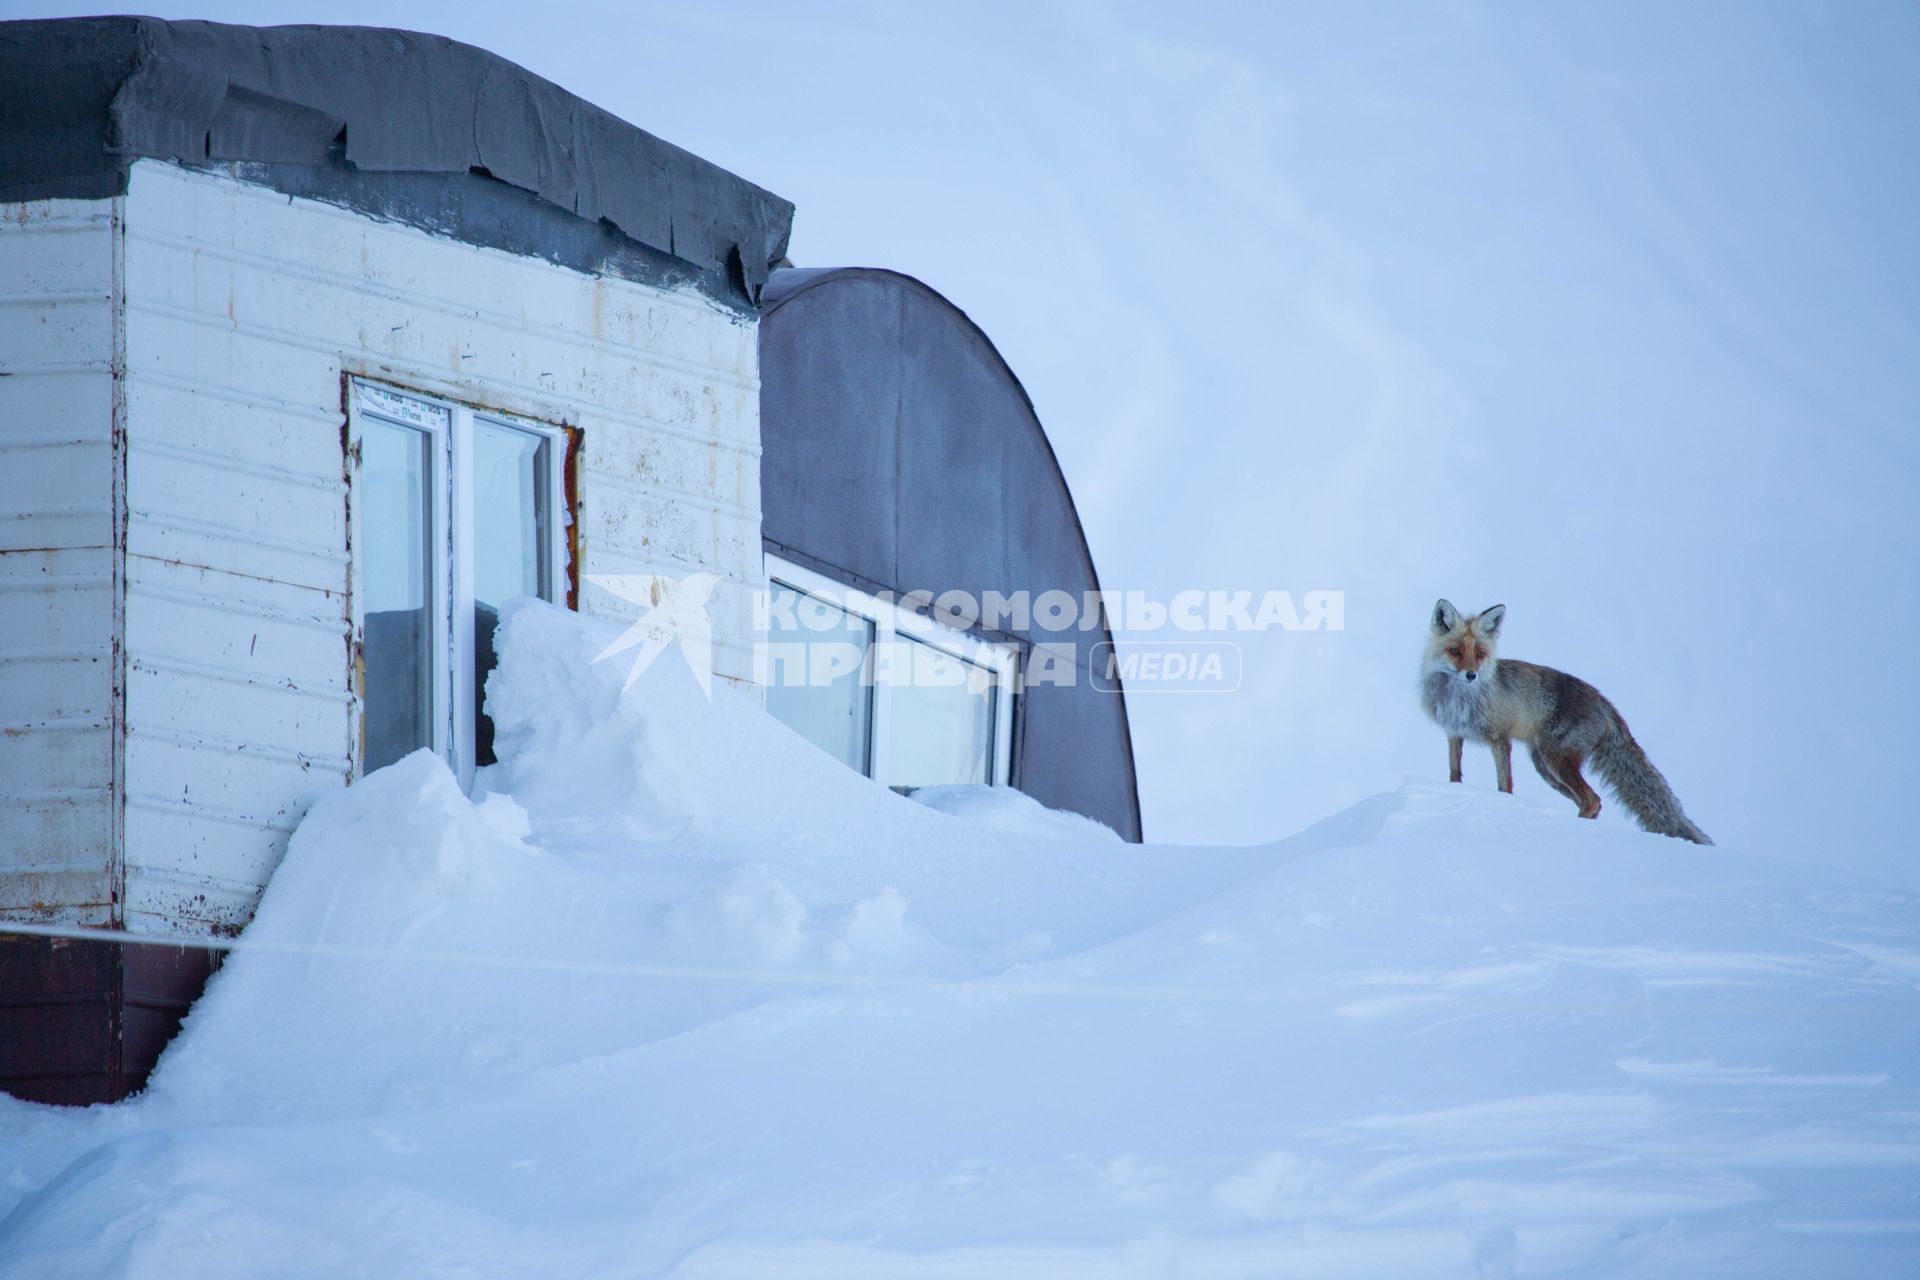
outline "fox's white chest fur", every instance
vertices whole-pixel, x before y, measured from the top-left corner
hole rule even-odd
[[[1424,677],[1422,685],[1422,704],[1429,716],[1451,736],[1483,741],[1487,738],[1487,704],[1492,691],[1492,669],[1490,665],[1483,677],[1470,685],[1447,672],[1430,672]]]

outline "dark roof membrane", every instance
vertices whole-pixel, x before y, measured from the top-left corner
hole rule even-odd
[[[791,203],[653,136],[503,58],[443,37],[379,28],[319,26],[252,27],[134,17],[0,22],[0,200],[107,197],[125,192],[129,163],[143,157],[225,169],[241,177],[469,240],[597,271],[669,283],[691,282],[736,310],[754,308],[771,267],[784,255],[793,212]],[[554,210],[617,230],[618,237],[553,221]]]
[[[768,549],[839,581],[893,593],[962,591],[981,601],[986,593],[1065,591],[1078,602],[1102,589],[1066,478],[1024,387],[985,333],[953,302],[915,278],[879,268],[777,270],[764,291],[760,325],[762,538]],[[1078,668],[1072,680],[1043,677],[1022,687],[1014,716],[1013,785],[1051,807],[1070,809],[1105,823],[1130,841],[1142,838],[1138,791],[1126,702],[1114,673],[1095,680],[1096,655],[1113,640],[1103,608],[1098,627],[1065,633],[1030,624],[975,630]]]

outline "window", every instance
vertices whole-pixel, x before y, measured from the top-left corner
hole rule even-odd
[[[494,762],[492,724],[482,711],[485,681],[495,664],[493,639],[501,605],[518,595],[563,602],[566,583],[565,430],[353,381],[349,444],[354,463],[351,501],[357,682],[362,704],[361,771],[372,771],[424,746],[442,754],[468,784],[476,767]]]
[[[957,783],[989,784],[994,781],[997,675],[991,668],[955,655],[933,643],[903,635],[896,635],[888,717],[890,736],[888,783],[908,787]]]
[[[777,630],[778,639],[797,642],[792,678],[771,683],[766,688],[767,710],[825,751],[862,773],[871,773],[873,727],[871,677],[875,624],[870,618],[842,609],[824,599],[778,581],[770,583],[771,616],[792,619],[793,625]]]
[[[947,627],[920,613],[769,556],[769,587],[764,664],[760,673],[769,712],[837,759],[899,790],[946,784],[1006,784],[1009,780],[1016,663],[1016,649]]]

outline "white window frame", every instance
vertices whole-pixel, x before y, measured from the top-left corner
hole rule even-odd
[[[868,776],[889,785],[887,770],[890,758],[891,686],[887,676],[893,664],[889,651],[898,646],[897,635],[903,635],[993,673],[995,692],[993,707],[993,749],[988,771],[988,785],[1010,785],[1012,733],[1018,683],[1018,651],[1014,646],[958,630],[910,607],[860,590],[767,552],[764,565],[769,586],[784,585],[872,623],[874,634],[861,682],[873,692],[868,700]],[[760,678],[763,686],[771,676],[763,669]]]
[[[567,598],[569,529],[573,517],[566,504],[565,479],[570,439],[566,427],[473,407],[437,396],[360,377],[349,378],[350,524],[357,519],[360,499],[359,449],[362,421],[368,417],[425,434],[431,439],[429,488],[436,505],[430,523],[433,548],[430,583],[436,608],[432,608],[433,750],[449,763],[464,788],[470,787],[476,769],[478,708],[469,693],[474,683],[475,501],[473,495],[474,426],[478,421],[541,437],[548,442],[545,494],[548,514],[547,580],[550,602],[564,604]],[[352,529],[352,619],[356,655],[364,637],[363,590],[364,540]],[[362,772],[361,752],[356,750],[355,777]],[[409,411],[409,404],[427,412]]]

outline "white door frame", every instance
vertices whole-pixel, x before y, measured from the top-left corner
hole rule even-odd
[[[353,549],[351,598],[356,664],[364,636],[363,577],[366,540],[356,526],[360,500],[359,444],[364,417],[424,433],[433,441],[429,487],[435,509],[430,513],[432,617],[433,749],[452,766],[463,788],[470,786],[475,769],[477,705],[470,693],[474,679],[474,551],[477,514],[473,492],[473,433],[476,420],[536,436],[546,441],[546,574],[548,599],[560,604],[566,601],[568,547],[565,478],[569,437],[565,427],[474,408],[440,397],[353,375],[349,400],[349,537]],[[354,694],[356,723],[364,723],[360,672],[356,671]],[[355,749],[355,777],[363,770],[364,728]]]

